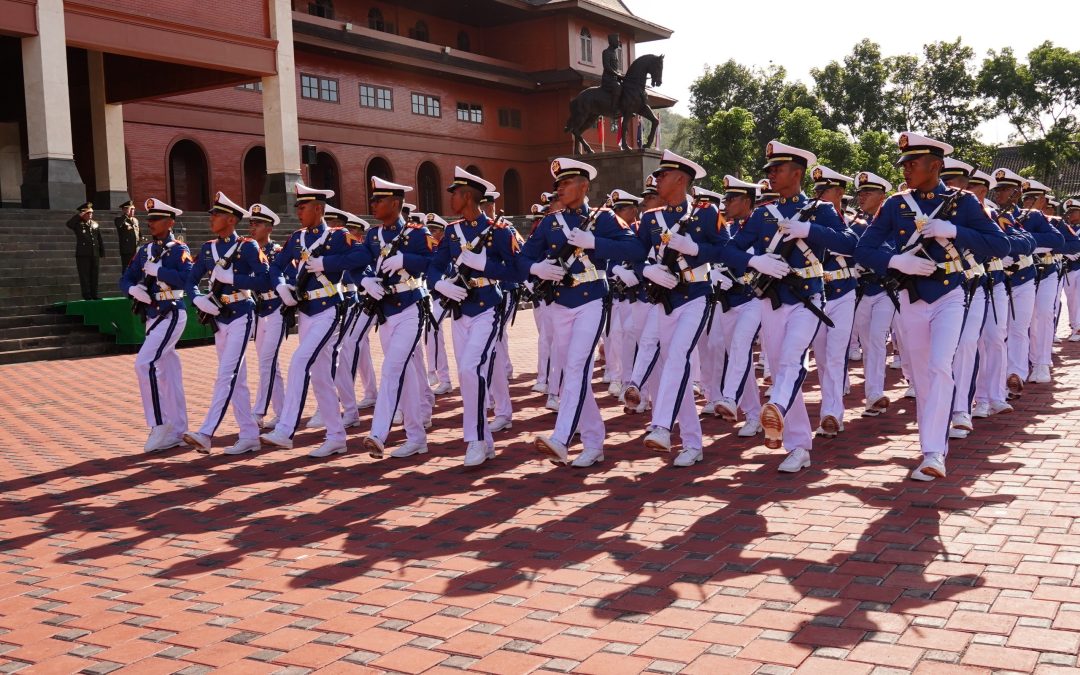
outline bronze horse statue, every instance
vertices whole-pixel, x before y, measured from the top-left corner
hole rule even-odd
[[[596,124],[598,118],[602,116],[610,119],[621,118],[624,131],[620,147],[624,150],[630,150],[625,130],[629,129],[629,119],[631,115],[640,115],[650,121],[650,129],[643,147],[649,147],[653,144],[658,123],[658,119],[648,104],[645,91],[647,75],[651,80],[651,86],[658,87],[662,84],[663,55],[646,54],[639,57],[630,65],[623,79],[620,101],[617,109],[613,104],[611,95],[597,86],[587,88],[571,100],[570,115],[564,130],[572,134],[575,142],[575,154],[594,152],[582,136],[583,132]]]

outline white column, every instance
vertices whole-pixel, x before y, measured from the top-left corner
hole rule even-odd
[[[293,185],[300,177],[301,172],[296,91],[297,85],[292,24],[292,8],[290,0],[268,0],[271,36],[278,42],[275,56],[276,74],[262,78],[264,131],[268,174],[263,199],[274,210],[286,209]]]
[[[128,192],[124,138],[122,104],[109,104],[107,100],[103,52],[88,51],[89,93],[94,153],[96,188],[94,202],[98,210],[115,208],[128,199]]]

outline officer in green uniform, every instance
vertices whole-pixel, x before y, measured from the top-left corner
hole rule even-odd
[[[98,282],[100,266],[100,260],[105,254],[104,244],[99,225],[93,218],[93,204],[88,202],[78,207],[77,212],[67,221],[66,226],[74,232],[76,239],[76,261],[82,297],[85,300],[100,300],[98,293]]]
[[[139,241],[139,220],[134,216],[135,210],[135,204],[129,200],[119,206],[124,215],[117,216],[114,220],[114,224],[117,233],[121,267],[126,268],[135,254]]]

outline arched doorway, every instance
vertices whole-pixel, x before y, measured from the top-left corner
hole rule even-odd
[[[249,206],[254,203],[260,201],[263,187],[265,183],[267,170],[265,148],[261,146],[254,146],[246,153],[243,164],[244,192],[245,206]]]
[[[520,174],[513,168],[507,170],[504,176],[503,183],[502,197],[503,201],[503,210],[510,215],[521,215],[525,213],[522,202],[522,192]]]
[[[309,178],[311,182],[311,187],[318,189],[331,190],[336,194],[327,201],[332,205],[340,208],[341,201],[340,188],[340,176],[337,162],[332,155],[326,152],[318,152],[316,158],[316,164],[309,166]]]
[[[189,139],[183,139],[174,144],[169,154],[169,196],[170,204],[184,211],[193,211],[209,209],[209,188],[208,167],[205,154],[199,145]]]
[[[441,189],[438,169],[432,162],[423,162],[419,168],[417,178],[417,197],[419,210],[424,213],[440,213],[441,207]]]
[[[365,180],[365,192],[370,192],[371,177],[376,176],[388,181],[393,181],[393,171],[388,161],[382,157],[376,156],[371,159],[367,166]],[[367,198],[370,200],[370,193]]]

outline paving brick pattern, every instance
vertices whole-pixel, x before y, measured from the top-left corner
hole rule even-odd
[[[900,399],[883,419],[850,418],[840,438],[815,444],[813,468],[791,477],[774,471],[781,456],[708,417],[706,461],[686,470],[642,447],[645,418],[624,415],[595,379],[608,427],[607,464],[587,470],[554,467],[531,451],[530,435],[553,427],[542,396],[530,393],[536,337],[527,311],[512,329],[516,418],[513,430],[498,436],[499,457],[474,471],[462,469],[458,396],[440,396],[426,457],[375,461],[360,451],[360,428],[350,435],[350,453],[324,462],[303,456],[322,434],[300,432],[296,449],[231,458],[183,450],[143,454],[145,433],[130,355],[0,367],[0,673],[309,673],[363,672],[792,673],[1062,673],[1076,670],[1080,639],[1079,345],[1061,342],[1054,385],[1029,385],[1015,413],[979,421],[972,438],[952,444],[948,479],[927,484],[906,478],[918,460],[913,401]],[[181,350],[193,427],[206,409],[215,360],[212,346]],[[214,445],[221,448],[236,437],[229,415]],[[856,364],[849,406],[858,406],[863,389]],[[818,398],[812,374],[808,399],[814,417]]]

